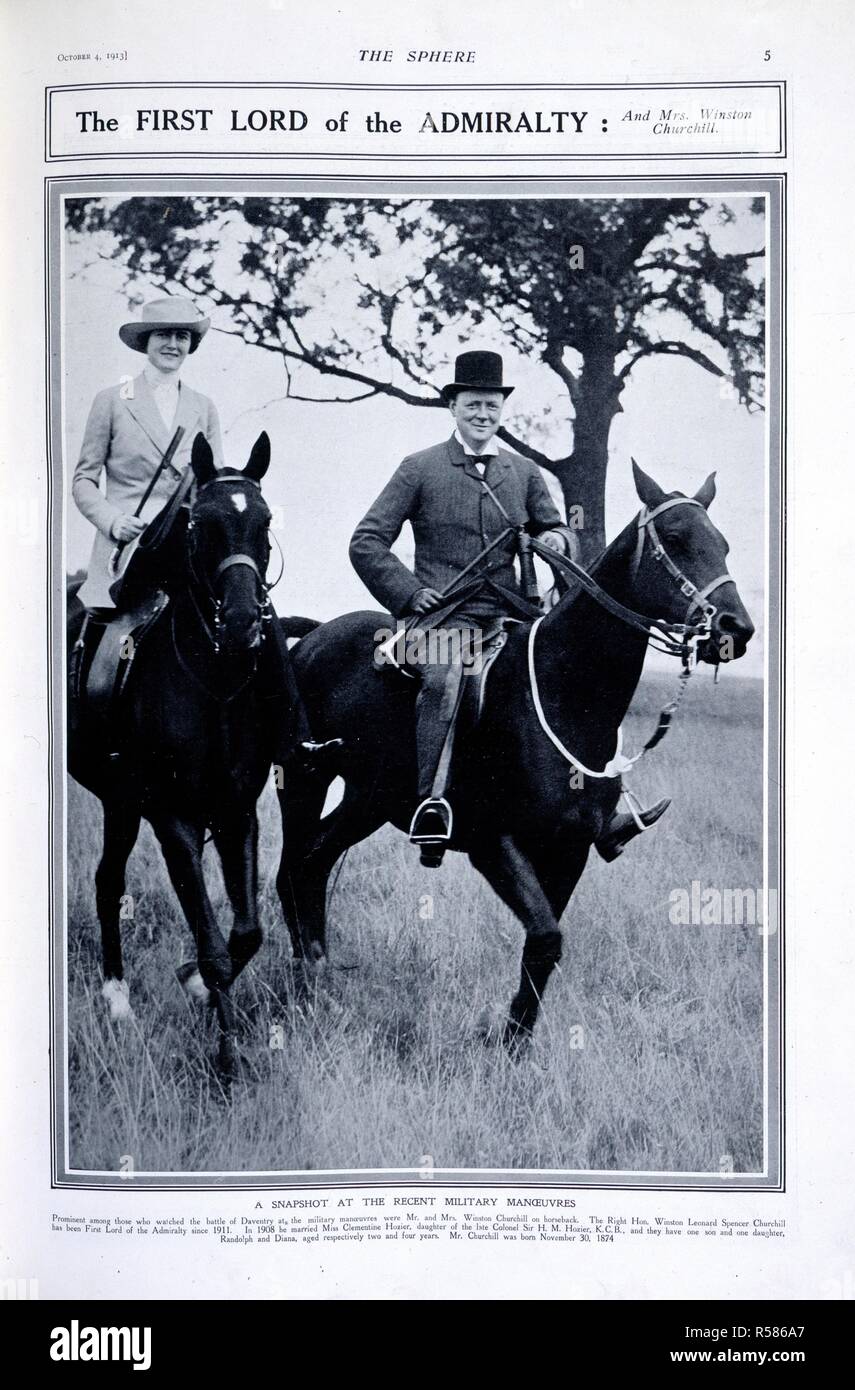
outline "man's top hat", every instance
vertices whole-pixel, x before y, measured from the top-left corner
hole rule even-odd
[[[170,296],[156,301],[151,301],[143,307],[141,320],[123,324],[119,329],[119,336],[126,345],[139,352],[145,352],[148,336],[153,330],[188,330],[192,338],[190,353],[194,352],[210,326],[210,319],[202,315],[189,299],[175,296]]]
[[[460,390],[482,390],[487,389],[499,391],[507,398],[515,388],[503,385],[503,358],[497,353],[486,351],[467,351],[458,355],[455,362],[455,380],[442,388],[443,399],[448,403]]]

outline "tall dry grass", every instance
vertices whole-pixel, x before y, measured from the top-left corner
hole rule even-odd
[[[275,797],[266,792],[260,807],[263,947],[235,989],[244,1076],[226,1101],[211,1065],[217,1041],[209,1013],[184,999],[174,969],[193,952],[154,839],[146,827],[128,868],[135,918],[124,926],[125,963],[135,1017],[123,1026],[110,1023],[100,997],[100,949],[91,880],[100,847],[99,804],[72,783],[69,804],[68,1053],[71,1157],[74,1168],[115,1170],[128,1154],[139,1172],[416,1168],[429,1154],[437,1167],[682,1172],[757,1171],[762,1163],[762,1081],[763,937],[760,930],[735,926],[676,926],[669,919],[670,893],[698,879],[704,887],[759,888],[761,883],[762,695],[758,682],[725,678],[716,690],[705,672],[697,677],[670,738],[640,769],[632,784],[646,801],[670,793],[675,804],[660,825],[611,866],[593,856],[564,918],[564,958],[547,992],[534,1044],[520,1063],[477,1038],[476,1021],[484,1012],[501,1017],[517,985],[523,931],[463,858],[452,854],[439,872],[422,870],[405,838],[388,828],[349,853],[338,874],[330,903],[330,960],[313,995],[298,1006],[290,980],[290,952],[273,886],[280,842]],[[665,689],[656,678],[645,681],[628,723],[626,746],[633,750],[648,734]],[[229,916],[216,857],[206,850],[213,894],[226,930]]]

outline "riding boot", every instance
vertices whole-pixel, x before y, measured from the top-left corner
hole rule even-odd
[[[79,634],[72,649],[69,661],[69,690],[72,709],[76,711],[84,686],[84,658],[91,621],[91,615],[85,611]]]
[[[594,843],[598,852],[605,861],[611,862],[622,853],[627,843],[657,822],[671,804],[670,798],[663,798],[648,809],[640,811],[637,817],[630,812],[622,813],[615,812],[608,824]]]
[[[85,610],[80,632],[72,649],[69,661],[70,673],[69,689],[70,697],[70,705],[69,716],[72,723],[80,720],[86,693],[87,680],[94,656],[108,623],[115,617],[115,609],[90,608]]]
[[[339,738],[317,743],[313,738],[307,712],[296,682],[289,650],[276,616],[265,627],[265,637],[259,662],[259,677],[262,696],[268,703],[267,707],[274,733],[274,746],[282,751],[278,760],[283,769],[297,766],[301,772],[316,773],[328,770],[343,746],[343,740]]]
[[[453,813],[445,794],[449,780],[456,722],[461,700],[464,670],[459,660],[453,660],[446,664],[429,665],[425,670],[416,705],[416,727],[419,780],[419,804],[412,819],[409,832],[410,841],[421,846],[421,864],[428,867],[439,867],[452,833]]]

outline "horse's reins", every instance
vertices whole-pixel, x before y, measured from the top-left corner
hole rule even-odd
[[[725,571],[700,589],[686,576],[665,549],[654,523],[656,517],[679,505],[704,506],[697,499],[681,497],[667,499],[653,508],[644,506],[637,519],[637,540],[631,570],[633,581],[637,575],[648,538],[652,543],[651,558],[662,565],[689,602],[684,623],[650,618],[622,604],[606,592],[587,569],[532,537],[527,537],[530,548],[556,570],[574,578],[585,592],[610,614],[645,636],[647,643],[663,654],[680,657],[682,664],[677,695],[663,707],[654,732],[637,754],[627,758],[622,751],[622,728],[618,729],[615,754],[601,771],[589,769],[573,755],[550,726],[540,699],[534,659],[535,635],[546,614],[541,614],[531,625],[528,641],[528,670],[533,703],[541,728],[563,757],[584,776],[594,779],[612,779],[624,775],[665,737],[681,703],[697,660],[697,646],[710,637],[712,621],[717,611],[708,596],[733,578]],[[443,599],[451,599],[464,576],[470,574],[484,558],[512,533],[521,531],[483,476],[477,478],[483,492],[488,495],[509,526],[492,540],[442,592]],[[625,788],[621,792],[640,830],[646,829],[638,814],[635,797]],[[696,607],[703,613],[701,622],[688,621]]]
[[[680,505],[703,506],[695,498],[670,498],[653,509],[644,508],[637,519],[638,536],[630,576],[636,578],[648,536],[652,543],[651,558],[663,566],[689,601],[685,623],[673,623],[663,619],[651,619],[616,600],[601,587],[591,573],[568,557],[559,554],[535,538],[531,538],[532,549],[550,564],[572,576],[587,593],[607,611],[629,626],[643,633],[655,648],[664,654],[683,657],[688,643],[707,634],[717,610],[708,600],[709,595],[732,578],[726,571],[699,590],[670,557],[664,547],[654,524],[654,518],[667,510]],[[695,607],[702,609],[703,621],[694,624],[688,621]]]
[[[562,756],[584,776],[596,779],[612,779],[628,773],[640,759],[663,739],[681,702],[697,660],[697,645],[708,638],[717,609],[709,600],[709,594],[733,579],[726,571],[700,589],[690,580],[668,554],[654,525],[654,518],[678,505],[703,506],[696,498],[669,498],[652,509],[644,506],[637,520],[638,536],[631,568],[632,579],[637,576],[648,536],[652,544],[651,559],[661,564],[689,601],[685,623],[674,624],[662,619],[651,620],[620,603],[605,591],[588,572],[571,559],[532,539],[532,548],[550,564],[569,573],[600,606],[629,626],[644,633],[657,651],[681,657],[682,665],[677,696],[663,708],[655,731],[637,754],[627,758],[622,752],[622,728],[618,729],[615,753],[600,772],[587,768],[566,747],[549,724],[539,694],[534,658],[536,632],[546,614],[537,619],[530,629],[528,645],[528,666],[532,698],[541,727]],[[645,828],[637,813],[632,794],[624,790],[623,794],[640,830]],[[688,622],[695,607],[704,614],[701,623]]]
[[[644,507],[637,520],[638,537],[631,569],[631,579],[636,578],[648,536],[653,544],[652,559],[661,563],[690,601],[685,624],[670,623],[663,619],[651,619],[622,604],[603,589],[587,569],[532,537],[526,537],[532,549],[550,564],[570,574],[590,596],[614,616],[644,634],[655,648],[665,654],[684,657],[688,642],[707,634],[717,609],[707,601],[710,593],[732,578],[725,572],[699,590],[667,554],[653,520],[666,511],[678,505],[703,506],[696,498],[673,497],[652,508]],[[477,481],[508,524],[506,530],[489,544],[455,579],[454,586],[512,530],[519,532],[521,528],[513,522],[506,509],[482,475]],[[695,607],[699,607],[704,615],[701,624],[691,624],[688,620]]]

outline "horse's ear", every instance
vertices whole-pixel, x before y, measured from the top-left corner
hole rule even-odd
[[[665,500],[666,495],[659,485],[640,468],[634,459],[631,459],[637,493],[641,501],[649,508],[654,508]]]
[[[211,447],[203,433],[198,432],[194,439],[191,454],[191,466],[197,482],[201,486],[211,481],[216,473],[213,453]]]
[[[252,480],[260,482],[269,468],[271,451],[270,441],[266,431],[262,431],[255,443],[251,452],[250,458],[244,470],[244,475]]]
[[[699,502],[705,509],[708,509],[716,494],[715,472],[712,472],[695,495],[695,500]]]

